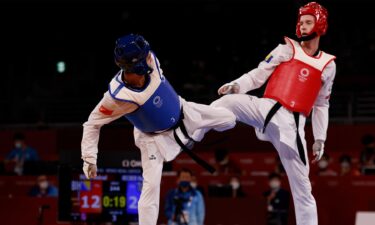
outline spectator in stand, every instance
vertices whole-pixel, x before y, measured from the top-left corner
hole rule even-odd
[[[238,165],[229,157],[228,150],[224,148],[219,148],[215,150],[215,164],[216,172],[217,174],[234,175],[241,175],[242,173],[242,171]]]
[[[340,176],[359,176],[360,174],[360,170],[359,172],[358,168],[353,168],[352,162],[352,158],[348,155],[342,155],[340,158]]]
[[[363,173],[366,168],[375,168],[375,140],[374,136],[370,134],[367,134],[362,137],[362,143],[364,147],[362,151],[361,152],[360,157],[361,169]]]
[[[318,163],[318,170],[317,175],[320,176],[337,176],[338,174],[337,172],[330,168],[331,164],[331,160],[330,157],[327,153],[324,153],[321,159]]]
[[[5,159],[5,164],[12,167],[15,174],[19,175],[23,175],[23,170],[24,162],[29,161],[35,161],[39,160],[39,157],[37,151],[33,148],[27,145],[25,135],[22,133],[16,133],[14,136],[14,149],[11,150],[7,155]]]
[[[290,193],[286,190],[281,187],[281,178],[280,174],[275,173],[271,173],[268,178],[269,178],[269,190],[263,193],[263,195],[267,201],[267,225],[287,225],[288,223],[289,206],[290,198]]]
[[[229,183],[232,189],[232,197],[235,198],[239,198],[246,197],[246,195],[242,188],[241,182],[239,177],[237,176],[233,176],[235,177],[231,177],[230,182],[231,183]]]
[[[51,184],[48,180],[47,176],[45,175],[39,175],[37,178],[35,187],[34,185],[29,192],[29,196],[34,197],[57,197],[58,195],[58,191],[57,187]]]

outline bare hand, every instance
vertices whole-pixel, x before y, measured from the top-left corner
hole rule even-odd
[[[83,171],[87,179],[94,178],[97,176],[97,168],[96,164],[92,164],[87,162],[84,162],[83,167]]]
[[[312,150],[313,148],[313,154],[315,157],[312,161],[312,163],[315,163],[319,161],[323,155],[324,153],[324,141],[320,140],[316,140],[313,145]]]
[[[218,89],[218,93],[219,95],[234,94],[239,93],[240,88],[238,84],[236,83],[231,83],[233,82],[225,84]]]

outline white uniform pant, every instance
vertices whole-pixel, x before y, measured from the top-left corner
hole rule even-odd
[[[147,134],[135,129],[134,134],[136,146],[141,149],[141,156],[143,172],[143,185],[140,199],[138,203],[139,221],[139,225],[156,225],[159,211],[160,191],[160,186],[163,166],[163,162],[172,160],[180,153],[181,148],[176,142],[173,136],[173,131],[169,131],[154,135]],[[211,106],[187,102],[180,97],[184,112],[184,123],[190,137],[197,141],[201,140],[206,132],[212,129],[219,131],[223,131],[234,127],[236,122],[236,118],[234,114],[227,109],[223,108],[218,108]],[[184,137],[178,128],[177,133],[184,144],[189,140]]]
[[[309,168],[304,131],[305,117],[300,115],[299,133],[303,143],[307,165],[304,165],[299,155],[296,140],[296,126],[293,113],[283,107],[275,114],[269,123],[264,134],[261,132],[264,124],[264,121],[269,111],[276,102],[272,99],[260,98],[243,94],[230,94],[216,100],[213,104],[227,108],[234,113],[239,121],[252,126],[256,129],[256,133],[259,139],[271,142],[277,150],[288,177],[294,202],[297,225],[317,225],[317,210],[315,200],[311,192],[312,188],[309,178]]]

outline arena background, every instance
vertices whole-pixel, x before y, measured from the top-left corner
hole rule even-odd
[[[13,146],[13,135],[21,131],[25,134],[27,143],[37,150],[43,162],[34,166],[33,172],[19,176],[8,174],[6,162],[0,163],[0,224],[57,224],[58,198],[35,198],[27,195],[39,173],[47,174],[52,183],[59,187],[58,170],[61,165],[70,164],[80,167],[80,144],[82,133],[82,125],[105,91],[110,80],[118,70],[113,60],[113,50],[116,37],[130,33],[139,33],[147,39],[160,60],[164,73],[180,95],[188,100],[207,104],[218,98],[216,91],[223,84],[256,67],[261,60],[287,36],[294,38],[297,9],[309,1],[286,0],[260,1],[186,1],[103,1],[80,0],[76,1],[23,1],[16,0],[0,2],[1,43],[0,122],[0,161],[4,160]],[[362,169],[360,162],[363,135],[375,135],[375,82],[373,66],[375,62],[375,27],[373,21],[374,8],[369,1],[353,0],[318,1],[329,10],[329,26],[327,35],[321,38],[321,49],[336,56],[337,72],[331,98],[330,121],[326,151],[330,155],[332,168],[339,171],[339,157],[344,154],[352,156],[353,166]],[[222,133],[210,132],[206,139],[194,148],[202,157],[214,163],[214,149],[227,148],[234,159],[244,170],[241,180],[247,194],[244,199],[206,197],[206,224],[265,224],[266,202],[261,193],[267,189],[267,174],[277,166],[276,153],[271,145],[257,140],[252,128],[239,124],[235,129]],[[316,175],[317,166],[312,164],[311,173],[313,193],[317,200],[320,225],[332,224],[347,225],[355,224],[356,213],[360,211],[375,211],[374,175],[320,177]],[[133,142],[132,127],[124,118],[102,128],[100,144],[99,166],[123,166],[123,161],[129,157],[137,157],[137,150]],[[163,199],[167,190],[175,186],[175,171],[185,166],[194,169],[200,183],[206,188],[209,184],[228,182],[229,175],[209,176],[198,166],[192,163],[184,154],[166,166],[166,174],[163,178],[159,224],[166,224],[166,219],[163,213]],[[309,121],[306,129],[308,145],[313,142]],[[294,211],[290,209],[289,224],[294,224]],[[262,88],[249,94],[262,95]],[[286,177],[282,186],[288,189]]]

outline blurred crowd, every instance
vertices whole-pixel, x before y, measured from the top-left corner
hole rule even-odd
[[[176,186],[169,190],[164,200],[165,204],[164,212],[169,225],[188,225],[192,224],[202,225],[205,217],[205,198],[246,198],[250,194],[243,187],[243,182],[247,182],[248,176],[253,173],[242,167],[239,162],[234,158],[230,149],[218,148],[213,151],[215,172],[213,178],[222,176],[226,178],[219,182],[210,182],[208,186],[199,184],[203,171],[194,171],[188,167],[177,170]],[[15,176],[22,177],[31,175],[35,179],[23,195],[32,197],[58,197],[57,170],[58,162],[50,162],[44,159],[44,155],[39,152],[37,148],[28,144],[28,139],[23,132],[14,133],[12,148],[2,152],[2,161],[0,165],[0,175],[4,177]],[[318,177],[327,177],[331,176],[340,177],[354,177],[375,175],[375,136],[366,133],[361,140],[362,148],[355,152],[345,153],[331,157],[328,149],[319,162],[311,166],[311,175]],[[273,164],[273,169],[254,176],[268,176],[268,189],[263,190],[263,195],[267,213],[267,225],[283,225],[288,223],[291,199],[285,172],[280,160],[276,155]],[[173,170],[173,162],[166,170]]]
[[[33,147],[28,145],[27,139],[24,133],[20,132],[16,132],[13,137],[13,141],[14,145],[12,149],[11,149],[6,152],[2,162],[0,162],[0,176],[30,176],[35,177],[35,180],[25,195],[32,197],[58,197],[58,189],[56,181],[58,162],[56,161],[43,160],[43,156],[39,156],[38,150]],[[53,177],[53,181],[51,182],[48,177]]]

